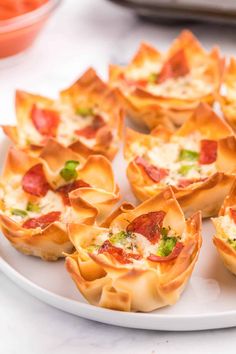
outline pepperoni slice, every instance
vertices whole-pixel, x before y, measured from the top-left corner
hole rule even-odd
[[[182,242],[177,242],[174,249],[173,250],[168,256],[160,256],[152,254],[151,254],[146,258],[149,260],[153,262],[167,262],[173,260],[178,257],[178,256],[182,250],[184,246]]]
[[[176,185],[180,188],[184,188],[194,183],[201,182],[202,182],[208,179],[208,177],[204,177],[206,178],[202,178],[196,179],[198,178],[192,179],[181,179],[178,181],[178,185]]]
[[[172,56],[163,66],[158,76],[158,83],[160,84],[164,82],[169,79],[174,78],[174,79],[183,76],[187,75],[190,71],[188,63],[184,50],[180,50]]]
[[[59,221],[61,214],[61,213],[62,212],[56,211],[46,214],[39,217],[29,219],[23,223],[23,227],[28,229],[33,228],[33,229],[39,227],[42,229],[46,228],[48,225],[56,221]]]
[[[95,138],[96,134],[97,134],[98,130],[105,126],[106,124],[103,118],[99,115],[95,115],[93,119],[92,124],[85,127],[81,129],[75,131],[75,134],[85,137],[87,139],[91,139]]]
[[[45,196],[50,188],[50,186],[46,179],[43,169],[43,168],[42,164],[37,164],[28,170],[23,177],[22,182],[22,187],[24,191],[35,196],[41,197]]]
[[[139,156],[134,159],[135,163],[142,168],[149,177],[151,179],[155,182],[158,183],[167,176],[168,176],[168,170],[163,168],[159,168],[155,166],[150,164],[141,157],[139,157]]]
[[[231,208],[230,209],[230,213],[232,220],[233,218],[234,223],[236,223],[236,210],[235,210]]]
[[[69,193],[79,188],[86,187],[90,187],[90,185],[82,180],[77,180],[73,182],[62,186],[57,189],[56,191],[61,195],[64,204],[70,206]]]
[[[160,236],[160,230],[162,227],[164,218],[166,214],[164,211],[159,211],[155,212],[150,212],[146,214],[141,215],[136,218],[128,225],[126,230],[129,232],[136,232],[141,234],[147,238],[152,244],[154,244],[159,240]]]
[[[122,80],[125,84],[129,86],[144,87],[147,85],[148,81],[147,79],[143,79],[135,80],[128,78],[123,74],[125,73],[121,73],[119,76],[119,79]]]
[[[57,132],[58,124],[59,126],[60,118],[58,112],[52,110],[39,108],[35,105],[33,105],[31,113],[31,118],[34,125],[38,132],[42,135],[49,137],[55,137]]]
[[[194,183],[196,181],[192,179],[181,179],[178,181],[178,185],[176,185],[180,188],[184,188]]]
[[[200,152],[199,163],[202,164],[210,164],[216,161],[217,155],[217,141],[211,140],[201,140]]]
[[[106,240],[100,248],[99,247],[98,253],[100,254],[104,253],[108,253],[113,256],[116,260],[122,264],[128,264],[133,262],[129,259],[134,259],[138,260],[142,258],[141,255],[130,253],[126,253],[122,248],[112,245],[109,240]]]

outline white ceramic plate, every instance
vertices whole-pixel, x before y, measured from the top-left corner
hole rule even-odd
[[[214,231],[209,219],[203,224],[203,244],[200,256],[189,284],[176,305],[168,307],[149,313],[128,313],[99,308],[88,304],[81,296],[65,269],[63,260],[54,263],[44,262],[36,258],[22,255],[12,248],[6,239],[1,235],[0,240],[0,269],[11,279],[22,288],[43,301],[64,311],[89,319],[105,323],[127,327],[160,330],[200,330],[236,326],[236,304],[235,300],[236,290],[236,278],[227,271],[219,259],[211,239]],[[122,194],[127,200],[134,202],[125,174],[125,164],[120,153],[113,164],[117,180],[120,185]],[[5,138],[0,133],[1,159],[4,159],[8,143]],[[1,166],[4,161],[0,161]]]

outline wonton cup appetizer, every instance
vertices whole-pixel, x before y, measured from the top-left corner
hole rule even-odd
[[[179,205],[170,187],[160,194],[152,198],[135,208],[130,205],[125,204],[109,217],[102,227],[74,224],[68,225],[70,238],[76,249],[75,253],[66,257],[66,266],[78,288],[83,295],[91,304],[111,309],[125,311],[139,311],[148,312],[169,305],[173,305],[179,298],[192,272],[197,259],[201,245],[201,216],[199,212],[192,216],[186,221]]]
[[[16,91],[16,104],[17,126],[3,126],[4,131],[16,145],[22,149],[40,151],[47,142],[49,138],[53,138],[63,145],[70,148],[86,157],[92,154],[101,154],[112,160],[117,152],[122,133],[123,119],[123,113],[119,105],[117,96],[114,90],[109,89],[107,85],[99,78],[93,69],[88,69],[79,80],[66,90],[61,92],[59,101],[21,91]]]
[[[225,61],[220,58],[220,54],[217,48],[212,49],[210,53],[206,52],[190,31],[183,31],[180,35],[173,43],[169,50],[166,54],[162,54],[150,45],[143,43],[130,63],[125,67],[111,65],[110,70],[110,84],[114,87],[120,88],[120,98],[125,108],[127,113],[134,121],[151,129],[161,124],[173,129],[175,127],[183,124],[200,102],[213,103],[215,94],[219,91]]]
[[[214,225],[216,229],[216,234],[213,239],[213,241],[221,258],[225,264],[226,268],[236,275],[236,180],[231,190],[229,195],[225,198],[224,202],[220,210],[218,217],[212,219]]]
[[[230,62],[227,68],[225,73],[223,82],[225,91],[225,95],[224,96],[222,95],[219,99],[221,104],[221,108],[223,112],[224,116],[230,125],[235,129],[236,129],[236,59],[232,58],[231,58]]]
[[[13,246],[23,253],[40,257],[46,260],[55,260],[63,256],[62,252],[71,252],[73,247],[67,235],[66,224],[70,222],[79,222],[88,223],[101,222],[119,198],[119,192],[115,182],[110,162],[103,156],[92,155],[86,160],[81,156],[69,149],[64,147],[57,143],[49,140],[39,157],[33,157],[21,150],[10,148],[7,158],[3,174],[0,181],[0,223],[3,233]]]
[[[186,216],[190,215],[197,210],[202,210],[203,217],[216,216],[224,199],[229,192],[234,180],[234,175],[236,171],[236,139],[230,127],[214,113],[208,105],[204,104],[200,104],[193,114],[184,124],[179,130],[173,133],[162,127],[157,128],[149,135],[141,134],[130,129],[127,130],[125,153],[125,157],[128,162],[127,175],[135,195],[140,200],[144,200],[162,191],[167,185],[171,185],[180,204],[183,209]]]

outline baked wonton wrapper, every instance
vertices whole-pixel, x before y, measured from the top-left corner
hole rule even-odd
[[[135,208],[128,204],[121,206],[109,219],[102,228],[80,224],[72,224],[68,225],[70,238],[76,249],[75,253],[66,257],[66,267],[71,276],[81,293],[91,304],[111,309],[125,311],[137,311],[148,312],[169,305],[173,305],[179,298],[192,272],[197,259],[201,245],[201,216],[199,212],[192,216],[186,221],[170,187],[160,194],[152,198]],[[125,264],[120,263],[117,258],[109,253],[90,253],[86,248],[103,233],[108,233],[113,227],[117,230],[124,230],[136,218],[142,215],[148,215],[160,210],[165,213],[163,226],[175,230],[178,234],[183,236],[181,251],[173,259],[162,261],[152,261],[147,258]]]
[[[71,252],[73,247],[68,237],[66,226],[68,222],[100,223],[119,199],[119,190],[114,180],[111,164],[104,156],[98,155],[89,156],[87,160],[78,154],[50,139],[39,157],[33,157],[23,151],[13,147],[9,150],[4,170],[0,182],[0,195],[1,199],[0,210],[0,223],[3,233],[15,248],[23,253],[40,257],[46,260],[55,260],[63,256],[63,252]],[[35,174],[42,177],[35,180]],[[69,162],[70,169],[64,167]],[[69,180],[71,172],[73,178]],[[37,219],[43,215],[43,219]],[[62,170],[67,175],[62,174]],[[86,206],[86,212],[83,211]]]
[[[174,41],[169,50],[166,54],[162,54],[149,44],[143,43],[132,60],[126,67],[122,67],[115,65],[110,65],[110,85],[120,88],[120,99],[128,114],[136,123],[146,126],[151,129],[161,124],[173,129],[183,124],[200,102],[213,103],[215,95],[219,90],[221,83],[224,66],[224,61],[220,56],[218,48],[213,48],[209,53],[204,50],[190,31],[183,31],[178,38]]]
[[[209,106],[205,104],[200,104],[193,114],[184,124],[180,129],[173,133],[162,127],[157,128],[149,135],[139,133],[130,129],[127,129],[125,149],[125,157],[128,162],[127,175],[134,193],[137,198],[142,201],[160,192],[166,188],[166,184],[171,185],[180,204],[186,216],[190,215],[196,211],[201,209],[203,217],[216,216],[225,197],[229,192],[235,178],[234,175],[236,171],[236,139],[231,128],[213,112]],[[167,166],[176,153],[178,154],[179,142],[182,144],[182,148],[188,150],[188,144],[193,144],[195,135],[199,139],[213,140],[213,144],[217,144],[217,155],[214,163],[206,165],[196,165],[195,169],[202,168],[203,174],[199,174],[199,178],[189,179],[190,185],[178,183],[177,179],[170,178],[172,169],[171,164],[168,177],[155,181],[137,162],[137,157],[147,157],[147,162],[150,156],[161,159],[162,166],[157,163],[156,167],[162,172],[162,168]],[[171,144],[175,145],[168,155],[164,155]],[[192,162],[186,161],[186,167],[184,165],[182,168],[187,168]],[[181,170],[181,165],[177,161],[176,166]],[[190,170],[190,175],[195,172],[194,170]],[[159,145],[158,151],[154,150]],[[178,171],[175,176],[180,176]],[[199,164],[196,160],[194,163]],[[185,181],[185,177],[181,180]]]
[[[219,216],[215,218],[212,218],[212,220],[216,230],[216,234],[213,238],[213,241],[221,258],[225,264],[226,268],[236,275],[236,183],[235,181],[229,194],[225,199],[219,212]]]
[[[64,146],[68,146],[75,151],[86,157],[92,154],[102,154],[112,160],[117,152],[122,133],[123,121],[123,112],[118,101],[118,97],[115,90],[110,89],[97,75],[93,69],[88,69],[72,86],[61,92],[58,100],[55,100],[21,91],[16,91],[16,108],[17,126],[2,126],[3,130],[16,145],[22,149],[40,152],[42,148],[46,143],[48,139],[52,137]]]
[[[236,129],[236,59],[232,58],[231,58],[230,62],[226,68],[225,75],[224,73],[223,85],[225,93],[224,95],[218,96],[224,116],[230,125],[235,129]]]

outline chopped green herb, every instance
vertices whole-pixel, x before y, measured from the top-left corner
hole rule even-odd
[[[186,176],[190,170],[195,169],[198,167],[195,165],[182,165],[178,171],[181,175]]]
[[[91,245],[86,248],[86,249],[88,253],[92,253],[97,250],[99,249],[99,245]]]
[[[73,136],[71,138],[71,143],[75,143],[73,142],[77,141],[77,137]]]
[[[88,107],[78,107],[76,110],[76,114],[81,116],[84,117],[90,116],[94,114],[93,109]]]
[[[148,82],[152,84],[153,82],[153,84],[157,82],[158,74],[156,73],[151,73],[148,77]]]
[[[60,176],[66,181],[70,181],[76,179],[78,175],[76,169],[76,168],[79,164],[79,162],[77,161],[71,160],[67,160],[64,167],[60,172]]]
[[[164,257],[169,255],[173,250],[177,242],[177,238],[175,237],[165,237],[160,241],[159,246],[157,251],[157,255],[160,256],[164,256]]]
[[[26,138],[26,143],[27,145],[31,145],[32,143],[30,139],[28,138]]]
[[[199,159],[199,153],[195,151],[184,149],[182,151],[181,149],[179,156],[179,160],[196,161]]]
[[[117,233],[110,236],[109,241],[113,244],[119,243],[124,244],[126,240],[130,235],[130,233],[123,231],[121,231]]]
[[[0,209],[3,211],[5,211],[6,207],[5,206],[5,201],[2,197],[0,200]]]
[[[231,246],[233,248],[236,250],[236,239],[228,239],[227,241]]]
[[[34,212],[40,212],[40,208],[38,204],[33,204],[35,203],[28,202],[26,209],[27,211]]]
[[[167,227],[162,227],[160,231],[162,236],[164,237],[162,238],[166,238],[167,237],[170,230],[170,227],[166,228]]]
[[[25,210],[17,209],[11,209],[11,214],[17,216],[21,216],[23,218],[27,216],[28,215],[26,211]]]

